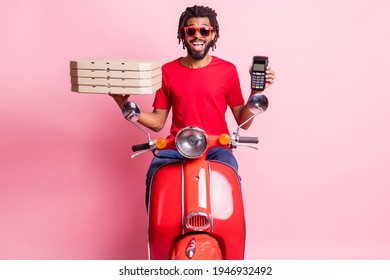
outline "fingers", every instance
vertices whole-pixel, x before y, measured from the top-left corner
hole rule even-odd
[[[126,102],[130,95],[113,94],[109,94],[114,100],[118,102],[118,101],[121,102]]]
[[[268,66],[266,70],[266,81],[270,83],[273,83],[275,78],[275,72]],[[251,76],[252,72],[252,68],[250,65],[249,69],[249,73]]]
[[[275,73],[268,65],[266,72],[266,82],[270,84],[273,84],[275,79]]]
[[[123,107],[123,106],[127,101],[130,95],[127,95],[123,94],[124,95],[119,94],[107,94],[112,97],[118,105],[119,107]]]
[[[115,94],[109,93],[108,95],[114,98],[115,99],[126,99],[131,95],[121,94]]]

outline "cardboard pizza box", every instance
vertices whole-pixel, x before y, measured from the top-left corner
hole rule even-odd
[[[120,70],[110,70],[112,69],[106,70],[84,69],[70,68],[70,75],[73,77],[80,77],[103,78],[110,78],[133,79],[145,79],[149,78],[150,79],[157,76],[162,74],[161,68],[157,68],[152,70],[140,71],[136,70],[132,71]]]
[[[161,88],[161,82],[158,83],[151,86],[143,87],[129,87],[107,86],[102,86],[80,85],[76,85],[72,84],[72,91],[80,93],[85,93],[108,94],[127,94],[132,95],[132,94],[136,95],[151,94],[155,93],[157,90]]]
[[[71,77],[72,91],[82,93],[125,94],[153,94],[161,87],[162,81],[161,62],[154,60],[120,59],[98,59],[90,58],[70,61],[70,73]]]
[[[161,82],[162,78],[162,76],[161,75],[148,79],[128,79],[110,78],[78,77],[71,77],[71,83],[77,85],[107,86],[134,87],[149,87]]]
[[[119,59],[94,59],[83,59],[70,62],[70,68],[77,69],[83,69],[106,70],[117,70],[138,71],[150,71],[161,67],[161,62],[154,60],[141,60]]]

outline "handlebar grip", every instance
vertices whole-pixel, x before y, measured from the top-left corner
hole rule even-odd
[[[257,137],[248,137],[240,136],[239,139],[239,141],[237,142],[242,143],[252,143],[257,144],[259,142],[259,138]]]
[[[142,150],[145,150],[150,148],[149,143],[144,143],[142,144],[133,145],[132,147],[132,151],[134,152]]]

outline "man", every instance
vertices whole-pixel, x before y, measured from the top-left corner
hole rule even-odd
[[[172,123],[170,131],[171,136],[175,136],[180,129],[192,125],[202,128],[208,135],[219,135],[223,133],[229,133],[225,117],[226,108],[230,108],[238,124],[242,123],[253,115],[245,104],[242,94],[236,67],[231,63],[209,54],[210,47],[214,51],[219,35],[219,27],[216,13],[212,8],[196,5],[186,9],[180,17],[177,37],[187,51],[187,55],[162,66],[162,88],[157,91],[153,105],[154,109],[152,112],[141,112],[138,122],[156,132],[162,129],[166,122],[170,109],[172,109]],[[148,205],[149,188],[152,178],[157,169],[163,165],[183,158],[177,151],[169,150],[163,150],[153,159],[147,174],[147,182],[146,201]],[[207,159],[217,160],[228,164],[238,172],[238,164],[231,151],[225,148],[214,148],[207,154]],[[122,110],[129,96],[112,95],[119,106]],[[271,69],[267,67],[266,87],[273,83],[275,74]],[[252,124],[248,121],[242,128],[246,129]],[[251,95],[260,93],[252,90]]]

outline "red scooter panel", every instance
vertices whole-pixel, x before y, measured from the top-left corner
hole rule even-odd
[[[182,170],[181,163],[173,163],[161,167],[154,175],[150,192],[149,215],[149,242],[150,258],[156,260],[165,260],[169,259],[172,248],[175,243],[175,238],[182,235],[182,199],[181,195],[182,177]]]
[[[184,217],[185,221],[184,226],[185,233],[194,231],[211,232],[211,223],[210,218],[212,217],[211,212],[210,174],[209,162],[205,160],[196,159],[185,161],[183,167],[184,183],[183,194],[182,194],[184,205],[183,203]]]
[[[216,237],[220,244],[221,248],[225,255],[223,259],[238,260],[244,258],[245,242],[245,223],[244,210],[241,191],[241,188],[238,176],[234,169],[227,165],[219,162],[210,161],[211,177],[211,188],[212,204],[213,226],[213,236]]]
[[[195,234],[197,233],[187,235],[177,242],[176,246],[172,252],[171,259],[174,260],[222,260],[222,255],[217,240],[208,234],[201,233]]]
[[[228,165],[218,162],[199,160],[192,160],[167,165],[159,169],[154,176],[150,195],[149,214],[149,246],[151,259],[168,259],[172,257],[178,258],[184,253],[178,251],[184,245],[174,248],[176,243],[186,234],[191,235],[191,231],[209,233],[202,236],[219,241],[217,246],[210,246],[214,252],[217,247],[221,250],[217,255],[222,255],[224,259],[236,260],[244,258],[245,236],[245,220],[240,183],[236,172]],[[200,212],[211,218],[209,226],[201,230],[188,227],[187,219],[191,214]],[[204,251],[201,256],[214,256],[214,253]],[[201,257],[197,254],[202,251],[197,250],[196,258]],[[181,244],[187,244],[187,242],[180,241]],[[171,255],[172,250],[176,251]]]

